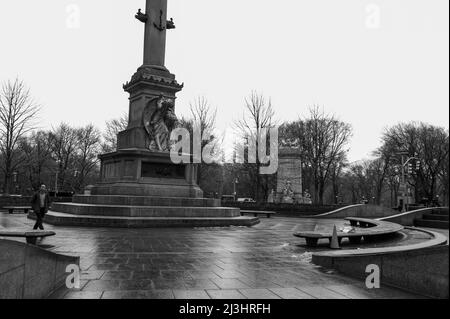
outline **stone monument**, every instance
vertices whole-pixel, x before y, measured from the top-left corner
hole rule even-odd
[[[300,150],[294,141],[282,141],[279,151],[279,165],[277,177],[277,188],[276,195],[277,203],[288,203],[286,204],[302,203],[303,199],[302,178],[302,163]]]
[[[101,155],[101,181],[90,189],[90,194],[74,196],[73,203],[54,203],[46,219],[47,223],[65,225],[121,227],[209,226],[251,226],[259,222],[257,218],[241,217],[239,209],[220,207],[220,199],[203,199],[203,192],[196,183],[197,166],[193,164],[174,164],[170,157],[170,132],[179,125],[175,110],[176,93],[180,92],[183,88],[165,66],[166,32],[176,27],[173,19],[167,20],[167,0],[146,0],[146,11],[139,10],[135,17],[145,25],[144,54],[143,64],[123,87],[129,94],[129,123],[126,130],[118,134],[118,148],[116,152]]]

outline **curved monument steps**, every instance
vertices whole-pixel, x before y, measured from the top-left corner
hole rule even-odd
[[[231,226],[250,227],[255,225],[260,222],[259,218],[249,217],[207,217],[209,218],[195,217],[132,217],[88,215],[78,215],[49,211],[45,218],[45,223],[57,226],[90,227],[126,228],[161,228],[184,227],[227,227]],[[33,219],[36,217],[32,214],[28,214],[28,218]]]
[[[94,186],[91,191],[91,195],[122,196],[138,196],[161,197],[197,198],[203,197],[203,191],[196,185],[189,184],[186,180],[172,180],[166,181],[159,179],[148,179],[147,182],[132,183],[130,182],[123,182],[105,183]]]
[[[204,217],[240,217],[240,210],[235,208],[211,207],[192,207],[156,206],[139,206],[117,205],[109,205],[70,203],[54,203],[51,210],[63,213],[75,215],[86,215],[131,217]]]
[[[83,204],[104,205],[136,206],[152,206],[193,207],[220,207],[221,202],[217,199],[193,198],[171,197],[154,197],[142,196],[98,195],[75,195],[73,198],[73,203]]]

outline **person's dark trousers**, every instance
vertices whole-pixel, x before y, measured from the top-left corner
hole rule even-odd
[[[44,230],[43,224],[43,220],[45,213],[45,208],[41,208],[39,212],[36,212],[36,215],[37,219],[33,229],[36,230],[39,228],[40,230]]]

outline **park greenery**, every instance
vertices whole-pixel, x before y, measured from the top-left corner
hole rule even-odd
[[[353,134],[351,125],[317,106],[311,107],[297,119],[282,123],[276,121],[276,111],[270,99],[253,91],[243,102],[244,115],[232,125],[239,140],[237,144],[247,145],[249,140],[260,134],[263,129],[279,127],[279,141],[294,141],[303,161],[302,172],[304,189],[311,193],[314,204],[351,204],[363,201],[392,207],[396,205],[400,185],[401,163],[401,153],[416,158],[406,169],[406,181],[416,201],[430,201],[439,199],[440,204],[448,205],[449,191],[449,129],[420,122],[402,123],[386,128],[380,137],[380,147],[374,150],[371,158],[349,163],[347,156]],[[43,182],[54,192],[81,193],[87,185],[96,183],[99,173],[99,154],[116,151],[116,134],[126,129],[128,122],[127,116],[108,121],[103,132],[92,124],[76,127],[61,123],[48,130],[38,129],[36,118],[41,108],[34,100],[25,84],[19,80],[4,82],[0,89],[0,193],[28,195]],[[236,189],[238,197],[253,198],[259,202],[265,202],[272,190],[276,188],[276,175],[259,175],[261,164],[258,153],[254,164],[220,161],[210,164],[201,164],[197,180],[207,196],[232,195]],[[196,125],[201,126],[201,131],[217,132],[216,127],[217,110],[211,106],[205,97],[199,97],[190,106],[190,114],[180,119],[180,124],[191,132]],[[222,153],[220,136],[214,136],[214,141],[218,144],[215,149]]]

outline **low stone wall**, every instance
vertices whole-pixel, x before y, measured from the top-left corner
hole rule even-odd
[[[32,196],[0,196],[0,208],[2,208],[6,206],[25,206],[30,205],[31,197]]]
[[[424,208],[413,211],[410,211],[405,213],[399,214],[392,216],[379,219],[379,220],[383,221],[387,221],[397,223],[406,226],[414,226],[414,221],[418,218],[422,218],[424,214],[428,213],[432,213],[433,211],[437,211],[442,212],[448,215],[449,209],[448,207],[441,207],[439,208]]]
[[[368,265],[377,265],[380,269],[380,282],[382,286],[384,285],[396,287],[428,297],[447,299],[449,298],[449,249],[447,237],[439,233],[425,230],[420,230],[425,233],[432,236],[432,239],[417,243],[405,246],[398,246],[369,248],[358,250],[327,251],[314,253],[312,257],[312,262],[317,265],[327,268],[331,268],[351,277],[365,280],[369,274],[365,272]],[[415,231],[420,229],[413,228]]]
[[[357,205],[353,205],[339,208],[333,211],[328,212],[323,214],[316,215],[310,217],[323,218],[345,218],[350,217],[367,218],[371,219],[372,218],[377,218],[389,216],[393,216],[399,212],[387,207],[374,205],[359,204]]]
[[[11,206],[26,206],[30,205],[31,200],[32,196],[0,196],[0,209],[3,209],[4,207]],[[51,202],[72,202],[72,197],[51,197]]]
[[[53,292],[64,285],[68,274],[65,272],[68,265],[73,264],[79,265],[79,257],[63,256],[41,249],[37,247],[16,241],[4,240],[0,239],[0,299],[39,299],[48,297]]]
[[[298,205],[290,204],[266,204],[248,203],[226,202],[222,202],[222,206],[227,207],[234,207],[239,208],[242,210],[269,211],[277,212],[278,216],[295,217],[303,217],[309,215],[316,215],[326,213],[337,209],[344,206],[332,205],[314,205],[296,204]]]

